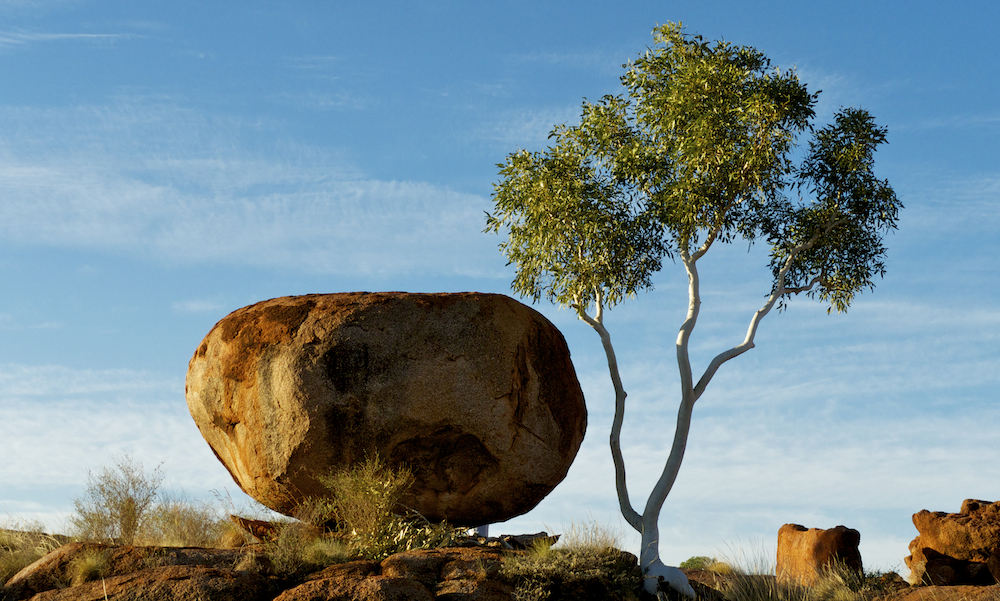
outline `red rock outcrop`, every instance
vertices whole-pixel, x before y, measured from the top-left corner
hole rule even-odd
[[[587,422],[584,400],[563,336],[548,320],[532,309],[503,295],[471,293],[443,294],[411,294],[394,292],[312,295],[272,299],[232,312],[211,330],[190,360],[186,386],[188,407],[204,438],[244,491],[273,510],[289,514],[301,498],[327,494],[317,477],[348,466],[376,453],[391,465],[410,465],[418,482],[402,502],[430,519],[472,526],[506,520],[530,510],[564,478],[583,438]]]
[[[913,515],[913,522],[919,534],[909,545],[910,555],[904,560],[911,573],[911,582],[941,586],[952,585],[989,585],[1000,581],[1000,503],[968,499],[963,502],[959,513],[931,512],[924,509]]]
[[[838,565],[860,572],[862,571],[862,560],[859,550],[860,535],[858,531],[841,525],[830,529],[807,528],[796,524],[785,524],[779,530],[778,537],[776,574],[779,579],[796,580],[805,585],[811,585],[821,577],[823,571]]]

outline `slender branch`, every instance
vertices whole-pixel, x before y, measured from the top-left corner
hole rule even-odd
[[[753,348],[755,335],[760,322],[770,311],[779,298],[787,294],[793,293],[797,294],[811,289],[825,278],[825,269],[816,277],[811,280],[807,286],[794,288],[785,288],[785,279],[797,256],[803,252],[812,248],[821,237],[839,225],[845,223],[847,219],[840,219],[829,222],[821,231],[817,232],[808,240],[797,245],[789,250],[789,254],[778,273],[774,289],[763,306],[752,317],[744,341],[730,349],[719,354],[712,360],[693,390],[694,400],[699,399],[721,365]]]
[[[620,508],[623,516],[634,529],[642,533],[642,518],[634,509],[629,498],[626,481],[626,470],[620,440],[624,417],[626,393],[622,384],[615,354],[611,341],[609,333],[603,324],[603,305],[601,293],[599,289],[596,293],[596,305],[594,318],[587,314],[584,307],[577,303],[572,305],[577,312],[579,318],[592,327],[599,334],[606,353],[611,377],[615,391],[615,413],[610,436],[610,445],[615,469],[616,487]]]
[[[721,232],[723,220],[728,211],[739,202],[739,197],[735,196],[722,210],[720,216],[720,223],[715,227],[711,229],[705,241],[691,257],[693,261],[697,261],[707,252]]]

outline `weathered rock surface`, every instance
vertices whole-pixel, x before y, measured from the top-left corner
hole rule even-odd
[[[89,553],[101,554],[107,563],[103,574],[106,579],[129,574],[154,567],[179,566],[232,568],[241,555],[241,551],[221,549],[115,546],[93,543],[70,543],[55,550],[21,570],[7,581],[2,590],[10,601],[29,599],[41,592],[68,587],[74,583],[73,563],[75,559]]]
[[[353,601],[372,601],[449,599],[474,601],[511,601],[513,589],[509,584],[495,580],[502,563],[502,552],[495,549],[473,547],[407,551],[391,556],[380,563],[358,561],[332,566],[310,576],[307,582],[283,592],[275,601],[315,601],[331,599],[349,599]]]
[[[1000,502],[993,503],[986,501],[968,499],[963,502],[959,513],[932,512],[923,510],[913,515],[913,522],[919,534],[909,545],[910,555],[904,560],[911,573],[911,582],[940,586],[955,585],[990,585],[1000,581]]]
[[[530,510],[563,479],[584,437],[587,409],[561,332],[536,311],[506,296],[489,294],[344,293],[277,298],[237,310],[216,324],[190,360],[186,389],[188,407],[200,431],[242,490],[278,512],[290,513],[299,498],[326,494],[316,476],[353,464],[375,453],[393,465],[411,466],[418,482],[402,503],[431,519],[471,526],[502,521]]]
[[[255,573],[199,566],[174,565],[146,569],[128,574],[107,578],[68,588],[48,590],[31,597],[35,601],[187,601],[194,599],[201,601],[271,601],[278,590],[277,582]]]
[[[778,537],[776,574],[779,579],[796,580],[805,585],[811,585],[821,577],[823,570],[831,568],[838,564],[846,568],[861,572],[863,567],[859,549],[860,535],[858,531],[841,525],[830,529],[807,528],[796,524],[785,524],[779,530]]]
[[[252,570],[237,569],[233,565],[251,565],[240,558],[255,552],[250,549],[230,550],[154,547],[115,547],[86,543],[73,543],[57,549],[10,581],[0,592],[0,599],[7,601],[30,599],[38,601],[139,601],[177,601],[195,599],[210,601],[323,601],[336,600],[365,601],[449,600],[454,601],[513,601],[513,586],[499,577],[505,551],[491,547],[452,548],[410,551],[394,555],[381,562],[361,560],[331,566],[313,573],[300,580],[284,580]],[[73,583],[72,567],[73,559],[92,552],[102,552],[108,561],[103,577],[89,582]],[[606,599],[600,596],[581,596],[581,601]]]

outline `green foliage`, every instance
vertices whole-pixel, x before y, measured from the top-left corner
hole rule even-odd
[[[392,521],[399,501],[414,482],[412,474],[406,469],[394,470],[387,468],[378,456],[373,456],[350,468],[332,473],[320,479],[330,492],[329,513],[339,524],[341,530],[356,538],[360,545],[366,545],[365,541],[381,535]]]
[[[104,468],[96,475],[89,471],[87,488],[83,497],[74,500],[75,515],[69,518],[76,535],[81,539],[100,541],[113,541],[123,544],[133,544],[147,516],[147,512],[155,499],[162,477],[161,468],[157,467],[151,474],[147,474],[140,463],[127,456],[118,457],[113,468]]]
[[[705,570],[715,572],[721,574],[733,574],[736,570],[729,564],[711,557],[703,556],[694,556],[681,563],[678,567],[683,569],[698,570]]]
[[[602,598],[622,600],[636,599],[642,573],[634,556],[610,547],[599,549],[595,547],[572,549],[557,549],[543,545],[524,554],[508,556],[503,563],[500,573],[502,577],[515,585],[514,598],[519,601],[550,600],[585,598]]]
[[[812,129],[816,99],[793,71],[780,71],[758,50],[685,34],[680,24],[667,24],[654,30],[655,46],[625,66],[624,93],[583,104],[580,125],[557,125],[549,136],[554,142],[545,152],[514,151],[499,167],[501,177],[494,190],[495,212],[488,214],[486,231],[509,234],[500,247],[517,270],[512,289],[523,295],[581,309],[596,301],[609,307],[651,285],[651,275],[661,268],[662,257],[689,256],[706,250],[716,241],[767,239],[770,244],[775,289],[783,295],[807,291],[841,312],[856,294],[884,272],[882,234],[894,228],[900,204],[888,184],[872,175],[874,149],[885,142],[885,130],[876,126],[867,111],[851,108],[840,111],[832,124],[815,133],[801,167],[792,163],[799,135]]]
[[[700,570],[708,569],[708,567],[716,563],[716,559],[705,556],[694,556],[680,563],[678,567],[683,569]]]

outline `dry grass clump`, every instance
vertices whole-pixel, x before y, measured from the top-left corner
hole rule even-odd
[[[69,565],[69,573],[71,577],[71,585],[75,586],[101,578],[105,576],[107,572],[109,564],[106,552],[100,549],[88,549],[74,556]]]
[[[526,554],[509,556],[504,562],[500,573],[502,577],[515,585],[514,598],[519,601],[574,599],[581,597],[594,598],[598,595],[611,600],[637,600],[642,573],[634,556],[617,549],[619,537],[596,524],[584,525],[574,524],[555,547],[541,539]]]
[[[42,557],[62,544],[58,538],[43,532],[45,528],[41,523],[21,520],[10,520],[0,526],[0,588],[8,580],[19,571]]]
[[[775,578],[773,566],[761,569],[765,562],[758,561],[754,570],[749,573],[740,569],[733,570],[731,577],[727,578],[723,592],[727,601],[878,601],[888,597],[897,590],[893,574],[886,574],[879,572],[867,572],[861,573],[841,565],[831,567],[823,572],[818,581],[809,586],[804,585],[794,580]]]
[[[97,473],[89,472],[87,487],[83,496],[74,500],[75,513],[70,519],[72,534],[80,540],[129,545],[134,544],[179,547],[214,547],[231,546],[232,532],[227,520],[208,504],[189,501],[182,497],[161,496],[158,490],[163,478],[160,466],[147,473],[141,463],[126,455],[116,458],[113,467],[105,467]]]

